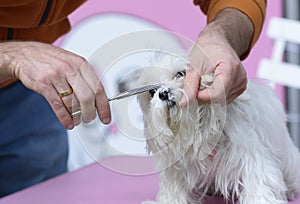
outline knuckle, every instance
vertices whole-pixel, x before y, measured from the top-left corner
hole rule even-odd
[[[80,71],[84,65],[88,62],[83,57],[76,55],[74,55],[72,60],[70,60],[67,62],[62,62],[62,65],[61,65],[66,72],[68,72],[68,78],[76,79],[80,74]]]
[[[54,78],[55,78],[55,73],[52,71],[50,71],[46,73],[42,73],[37,76],[36,79],[39,83],[46,85],[50,84],[51,79]]]
[[[77,55],[75,55],[74,58],[74,65],[76,69],[81,69],[79,68],[85,67],[83,66],[87,64],[87,60],[81,56]]]
[[[41,82],[39,83],[47,85],[51,84],[51,82],[57,80],[62,75],[63,71],[62,70],[64,69],[59,69],[55,67],[52,67],[47,70],[38,74],[36,78],[36,81]],[[58,65],[57,67],[59,67]]]
[[[32,85],[32,89],[38,93],[46,97],[46,95],[47,97],[50,91],[49,89],[51,89],[51,86],[48,86],[51,84],[47,81],[49,80],[44,80],[40,81],[37,77],[35,80],[36,80]]]
[[[88,104],[92,101],[94,100],[95,96],[91,91],[86,91],[85,94],[82,95],[80,99],[80,101],[84,104]]]
[[[232,61],[232,65],[233,69],[237,70],[238,69],[239,69],[241,64],[239,59],[233,58]]]
[[[49,101],[51,102],[50,103],[54,110],[58,110],[59,109],[64,108],[64,103],[59,99],[53,99]]]
[[[104,90],[103,85],[102,87],[100,83],[96,86],[95,91],[95,95],[98,96],[102,94]]]
[[[80,64],[87,63],[87,61],[84,57],[77,55],[75,57],[75,61]]]
[[[66,72],[67,71],[68,73],[71,69],[72,71],[72,65],[66,61],[60,61],[57,66],[58,68],[59,66],[59,70],[63,70],[61,71]]]
[[[69,82],[73,88],[79,86],[79,82],[77,81],[80,76],[80,73],[76,71],[73,70],[69,72],[68,73],[66,77]]]

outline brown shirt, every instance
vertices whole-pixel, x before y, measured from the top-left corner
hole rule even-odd
[[[11,40],[30,40],[43,42],[47,43],[51,43],[55,41],[58,37],[64,34],[69,31],[70,25],[67,16],[84,2],[84,0],[12,0],[0,0],[0,41]]]
[[[57,38],[66,33],[70,30],[70,24],[67,18],[69,14],[82,4],[85,0],[12,0],[0,0],[0,41],[13,40],[22,40],[37,41],[47,43],[53,43]],[[0,89],[18,80],[14,78],[1,83],[0,84]]]
[[[208,23],[212,21],[218,13],[220,11],[225,8],[233,8],[237,9],[242,12],[249,17],[252,22],[254,29],[254,34],[252,39],[250,49],[254,45],[258,38],[261,32],[264,20],[265,19],[266,9],[267,0],[194,0],[194,4],[199,5],[202,11],[206,14],[207,14],[207,21]]]

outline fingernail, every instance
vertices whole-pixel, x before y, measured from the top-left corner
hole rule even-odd
[[[72,124],[68,125],[67,129],[70,130],[71,130],[75,127],[73,126],[75,125]]]
[[[111,118],[109,117],[105,117],[107,118],[103,118],[102,121],[104,124],[109,124],[111,122]]]

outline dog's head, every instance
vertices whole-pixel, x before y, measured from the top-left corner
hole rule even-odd
[[[179,102],[182,97],[186,97],[182,88],[185,78],[188,66],[188,57],[175,55],[160,54],[152,60],[150,66],[145,68],[139,73],[138,82],[139,86],[154,84],[160,84],[160,87],[149,91],[139,95],[138,100],[144,116],[144,134],[147,140],[149,151],[154,152],[160,152],[166,149],[170,149],[171,145],[175,146],[174,151],[186,151],[191,144],[198,143],[194,146],[200,146],[204,139],[210,144],[210,140],[217,141],[216,137],[219,127],[218,117],[222,111],[219,107],[195,101],[191,102],[187,107],[179,107]],[[202,75],[206,77],[201,77],[201,84],[200,88],[204,88],[209,86],[213,79],[212,75]]]
[[[143,108],[150,108],[153,106],[165,109],[173,109],[177,107],[179,101],[182,96],[183,92],[182,91],[183,83],[186,73],[187,67],[187,63],[186,58],[159,53],[151,62],[149,67],[144,68],[139,77],[138,82],[139,86],[151,84],[160,84],[161,86],[156,89],[150,90],[149,93],[142,94],[139,100],[144,111],[147,110]]]
[[[144,116],[144,129],[146,138],[148,141],[148,145],[152,144],[151,151],[159,151],[170,144],[180,132],[180,127],[184,126],[188,129],[187,124],[182,123],[187,123],[186,118],[191,119],[190,111],[186,111],[186,108],[182,108],[179,106],[179,102],[185,95],[183,91],[183,83],[185,78],[188,65],[188,59],[185,55],[177,56],[160,53],[152,59],[150,66],[146,67],[139,73],[138,84],[140,86],[154,84],[160,84],[160,87],[149,91],[139,95],[138,100]],[[196,109],[193,114],[196,115]]]

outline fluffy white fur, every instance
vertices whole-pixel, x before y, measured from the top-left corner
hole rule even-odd
[[[182,90],[185,69],[187,62],[177,57],[161,54],[152,61],[151,66],[143,70],[138,81],[139,85],[162,83],[162,87],[152,93],[153,97],[148,93],[141,94],[138,99],[144,115],[145,129],[144,133],[147,140],[147,146],[149,153],[153,154],[158,168],[161,172],[160,177],[160,188],[156,201],[147,201],[143,203],[176,204],[184,204],[203,203],[205,195],[221,195],[226,199],[236,203],[245,204],[278,204],[287,203],[289,199],[293,199],[300,190],[300,154],[290,138],[286,125],[286,116],[281,104],[273,90],[264,85],[249,83],[247,90],[232,103],[225,105],[215,103],[209,104],[198,102],[191,103],[188,107],[182,108],[178,106],[178,102],[184,94]],[[160,98],[159,93],[166,92],[164,100]]]

